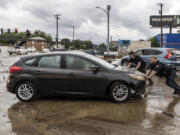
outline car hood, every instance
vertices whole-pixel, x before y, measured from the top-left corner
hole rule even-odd
[[[134,69],[136,68],[129,68],[121,66],[119,66],[115,68],[114,71],[127,73],[132,74],[140,75],[144,75],[144,74],[136,70]]]

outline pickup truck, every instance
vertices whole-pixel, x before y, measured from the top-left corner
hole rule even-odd
[[[19,46],[15,46],[17,47],[9,47],[7,51],[8,51],[9,55],[15,54],[20,55],[29,53],[28,52],[28,50],[23,47]]]

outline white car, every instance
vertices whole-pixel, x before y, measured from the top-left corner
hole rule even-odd
[[[19,46],[15,46],[17,47],[11,47],[7,49],[9,50],[7,50],[9,54],[10,55],[15,54],[19,55],[23,55],[28,53],[27,49],[24,49],[26,48]]]
[[[47,48],[43,48],[42,51],[42,53],[47,53],[51,51]]]
[[[36,48],[34,47],[28,47],[27,50],[29,52],[35,52],[36,50]]]

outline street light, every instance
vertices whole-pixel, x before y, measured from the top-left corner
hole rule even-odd
[[[107,5],[107,10],[104,9],[100,7],[95,7],[101,10],[106,13],[107,17],[107,50],[109,56],[109,21],[110,23],[109,18],[110,14],[109,14],[111,7],[111,5]]]

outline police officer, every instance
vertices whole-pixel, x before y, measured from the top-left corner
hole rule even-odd
[[[140,56],[136,55],[134,55],[136,54],[132,51],[129,52],[130,61],[128,65],[129,69],[131,67],[132,63],[136,64],[136,70],[137,70],[143,73],[146,73],[146,63],[144,61]]]
[[[176,83],[174,79],[176,71],[167,65],[162,63],[157,60],[157,57],[153,56],[152,56],[150,60],[150,64],[147,69],[147,73],[145,74],[146,78],[150,78],[155,75],[159,76],[160,77],[165,77],[166,79],[166,84],[170,87],[174,88],[174,94],[180,94],[180,86]]]

